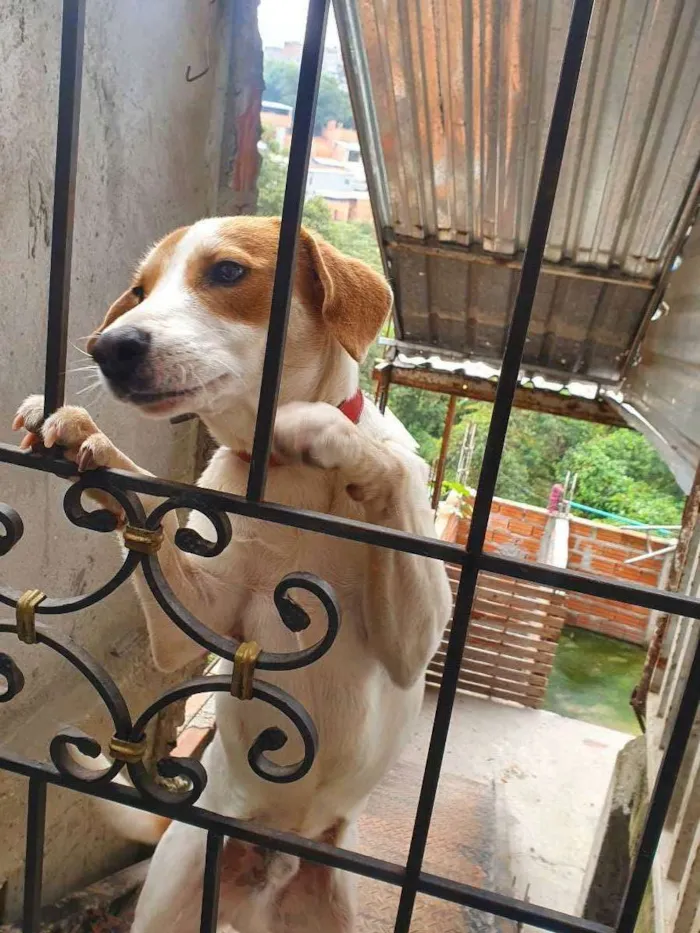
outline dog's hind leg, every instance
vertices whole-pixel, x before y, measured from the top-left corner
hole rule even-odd
[[[316,863],[301,861],[299,871],[276,897],[270,916],[270,933],[352,933],[355,929],[355,878],[353,874]],[[354,826],[343,822],[331,828],[319,841],[338,846],[349,846],[355,835]]]
[[[206,832],[184,824],[172,823],[155,850],[144,886],[139,898],[132,927],[132,933],[197,933],[200,924],[202,888],[206,841]]]
[[[145,884],[138,901],[131,933],[199,933],[201,917],[206,840],[205,831],[184,824],[173,823],[163,837],[154,854]],[[239,933],[271,933],[266,920],[270,906],[299,868],[299,860],[292,856],[266,851],[234,839],[227,839],[221,857],[219,901],[219,928],[228,930],[230,925]]]

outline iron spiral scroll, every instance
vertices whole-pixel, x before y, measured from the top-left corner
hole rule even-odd
[[[314,663],[330,649],[339,631],[340,614],[336,598],[329,584],[312,574],[301,572],[286,575],[274,590],[274,602],[283,625],[292,632],[301,632],[311,623],[306,612],[289,593],[302,589],[316,598],[328,617],[326,633],[311,647],[286,653],[267,652],[252,644],[215,633],[183,606],[164,577],[156,547],[149,548],[144,542],[158,541],[163,516],[185,504],[176,496],[162,502],[147,516],[137,495],[110,485],[108,471],[99,471],[71,485],[63,499],[64,512],[73,525],[101,533],[115,532],[120,522],[115,513],[105,508],[86,510],[81,499],[86,492],[108,493],[120,506],[137,543],[127,549],[121,566],[109,580],[89,594],[57,599],[36,591],[20,592],[0,584],[0,602],[15,609],[18,623],[0,622],[0,633],[15,633],[22,641],[45,646],[63,657],[86,678],[99,695],[112,720],[114,731],[107,751],[108,765],[96,771],[85,767],[71,754],[71,748],[94,760],[104,752],[99,742],[76,727],[61,728],[50,742],[49,755],[57,773],[86,784],[111,781],[125,766],[134,785],[143,798],[165,805],[192,806],[207,785],[207,772],[198,760],[187,758],[162,758],[157,764],[157,778],[144,765],[147,725],[170,704],[200,693],[228,692],[242,701],[260,699],[283,714],[302,739],[303,755],[299,761],[286,765],[276,764],[268,755],[285,747],[289,735],[279,727],[266,728],[259,734],[248,751],[249,766],[261,779],[277,783],[296,782],[310,770],[317,752],[318,738],[314,723],[305,708],[286,691],[255,676],[258,670],[291,671]],[[124,697],[111,675],[86,651],[71,638],[34,619],[34,614],[59,615],[83,609],[100,601],[127,580],[139,565],[158,603],[174,624],[210,653],[233,662],[233,675],[196,676],[163,693],[133,721]],[[209,541],[191,528],[179,528],[173,544],[182,551],[209,558],[220,554],[231,542],[232,530],[228,514],[195,504],[194,508],[208,518],[215,531],[215,541]],[[19,666],[7,652],[0,652],[0,703],[11,702],[22,690],[26,681]],[[24,531],[21,518],[12,507],[0,502],[0,556],[7,554],[20,540]]]

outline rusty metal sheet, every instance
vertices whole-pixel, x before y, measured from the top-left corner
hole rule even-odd
[[[336,11],[376,217],[396,287],[397,324],[402,338],[484,359],[499,360],[518,266],[526,242],[535,191],[573,0],[336,0]],[[545,256],[550,274],[542,280],[526,356],[530,364],[612,383],[620,379],[639,331],[659,297],[653,290],[673,258],[685,209],[696,196],[700,147],[700,0],[600,0],[596,3]],[[459,251],[479,264],[449,259]]]
[[[682,265],[671,274],[662,314],[650,324],[635,365],[631,368],[616,397],[627,420],[649,437],[669,464],[684,491],[690,491],[697,465],[700,461],[700,225],[696,225],[684,248]]]

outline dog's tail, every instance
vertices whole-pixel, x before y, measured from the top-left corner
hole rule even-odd
[[[172,819],[143,811],[105,799],[94,798],[98,810],[105,823],[118,835],[126,840],[150,846],[156,846],[172,821]],[[70,753],[77,763],[90,770],[102,770],[110,766],[111,762],[103,754],[96,758],[90,758],[80,753],[73,746]],[[125,774],[121,771],[112,781],[125,786],[132,786]]]

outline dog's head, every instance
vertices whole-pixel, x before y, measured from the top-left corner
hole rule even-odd
[[[238,405],[257,407],[279,238],[279,220],[269,218],[241,217],[207,219],[169,234],[153,248],[138,268],[131,287],[118,298],[87,345],[113,394],[155,417],[190,412],[206,415],[224,412]],[[285,360],[283,392],[287,400],[310,400],[328,364],[329,354],[347,354],[357,361],[362,360],[390,310],[391,294],[385,280],[360,261],[345,256],[325,242],[302,229],[299,244]]]

